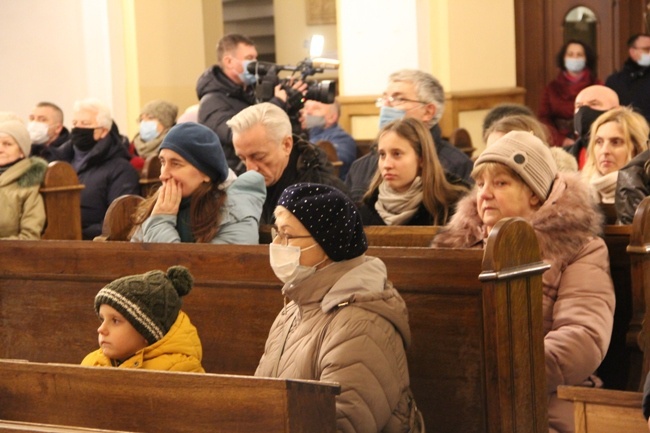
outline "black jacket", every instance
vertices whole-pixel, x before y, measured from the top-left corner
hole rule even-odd
[[[197,81],[196,90],[200,103],[198,114],[198,122],[212,129],[218,135],[226,157],[229,167],[238,174],[245,172],[245,167],[235,153],[232,140],[232,132],[226,123],[230,119],[244,109],[257,103],[253,87],[249,86],[245,89],[228,78],[219,66],[215,65],[204,72]],[[284,103],[276,98],[272,98],[270,102],[284,109]]]
[[[634,215],[639,204],[646,196],[650,195],[650,150],[646,150],[633,158],[625,167],[619,169],[616,190],[615,205],[618,221],[622,224],[632,224]]]
[[[294,141],[288,164],[279,180],[273,185],[267,187],[267,194],[263,208],[260,224],[271,224],[274,220],[273,214],[279,198],[286,187],[297,183],[304,182],[319,183],[335,187],[347,194],[347,189],[342,181],[335,175],[332,164],[328,160],[327,156],[323,151],[312,144],[294,135],[293,138]]]
[[[650,67],[643,67],[639,65],[633,60],[628,58],[624,64],[622,69],[608,77],[605,84],[616,92],[621,106],[631,105],[644,116],[650,124]]]
[[[108,135],[96,143],[77,170],[79,180],[85,187],[81,192],[81,211],[83,239],[92,239],[101,234],[102,225],[106,211],[114,199],[125,194],[140,194],[138,172],[129,163],[128,142],[119,132],[114,122]],[[47,147],[48,152],[46,156],[49,161],[60,160],[72,163],[75,154],[75,150],[70,140],[58,148]]]
[[[45,152],[46,147],[58,148],[59,147],[69,140],[69,132],[67,128],[63,127],[58,137],[51,143],[47,146],[44,144],[31,144],[30,156],[41,156],[46,155],[46,150]]]

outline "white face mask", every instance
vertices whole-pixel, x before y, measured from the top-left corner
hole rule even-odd
[[[49,126],[42,122],[30,121],[27,126],[31,141],[35,144],[43,144],[47,142],[49,138],[48,134]]]
[[[645,67],[646,67],[650,66],[650,53],[642,53],[641,57],[637,62],[640,66]]]
[[[327,256],[320,262],[313,266],[304,266],[299,264],[301,252],[315,247],[317,243],[303,249],[295,246],[283,245],[271,243],[269,246],[270,264],[277,278],[285,284],[290,282],[295,284],[307,278],[316,272],[316,267],[326,260]]]

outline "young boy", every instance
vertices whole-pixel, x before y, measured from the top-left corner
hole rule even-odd
[[[124,277],[110,283],[99,291],[95,298],[94,306],[101,322],[98,332],[99,349],[87,355],[80,365],[87,366],[110,366],[124,368],[194,372],[205,372],[201,365],[202,353],[202,346],[196,329],[191,323],[188,316],[181,310],[182,297],[189,293],[193,285],[193,278],[188,269],[182,266],[171,266],[166,273],[156,270],[142,274]]]

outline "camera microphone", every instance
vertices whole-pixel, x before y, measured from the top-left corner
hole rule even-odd
[[[323,58],[313,58],[312,60],[311,58],[312,65],[314,68],[319,69],[338,69],[339,67],[340,62],[339,61],[335,59]]]

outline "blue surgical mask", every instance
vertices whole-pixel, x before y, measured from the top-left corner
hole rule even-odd
[[[144,120],[140,122],[139,130],[141,141],[147,142],[152,140],[156,138],[159,134],[157,128],[158,122],[155,120]]]
[[[382,106],[380,110],[379,127],[380,129],[387,124],[393,121],[402,119],[406,115],[406,111],[404,110],[388,106]]]
[[[576,72],[581,72],[585,67],[586,63],[586,59],[582,58],[565,58],[564,61],[565,67],[569,72],[578,73]]]
[[[318,116],[307,114],[305,117],[305,128],[307,129],[311,129],[316,127],[325,128],[326,124],[326,121],[324,116]]]
[[[249,60],[246,60],[242,62],[243,70],[239,75],[239,77],[245,85],[253,85],[257,83],[257,77],[253,74],[248,71],[248,65],[253,61]]]
[[[645,67],[646,67],[650,66],[650,53],[642,53],[641,57],[637,62],[640,66]]]

